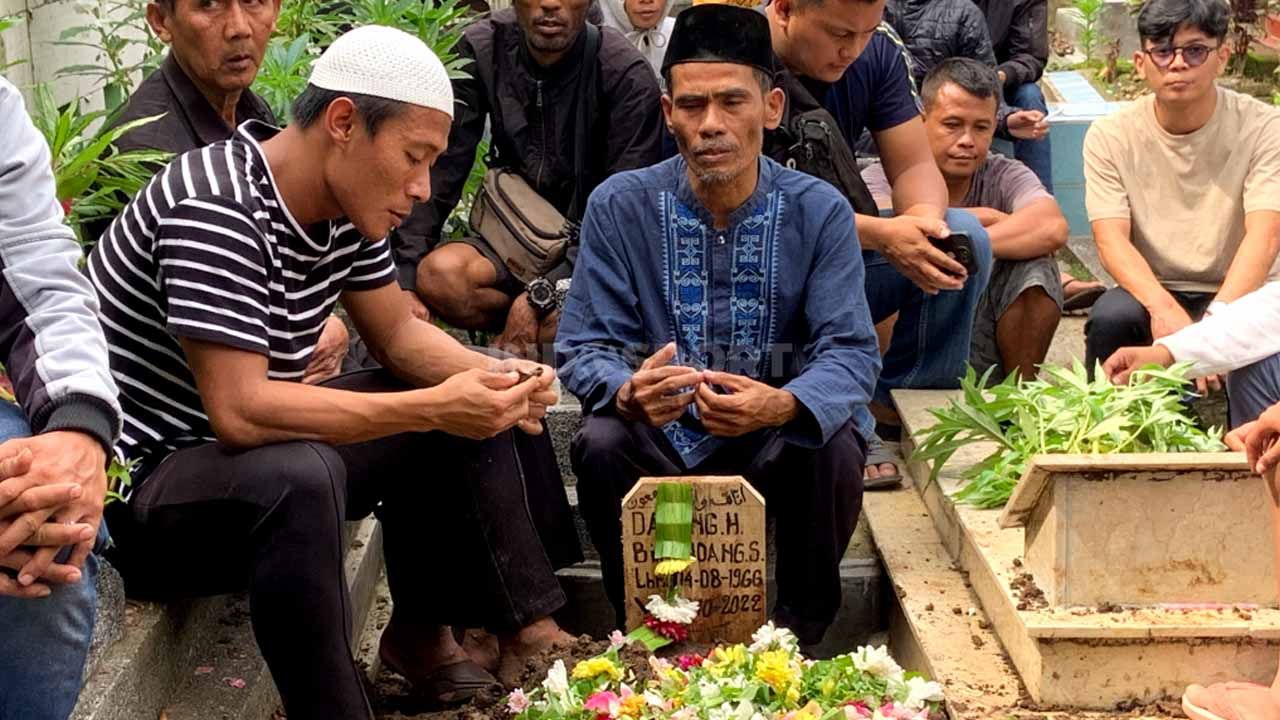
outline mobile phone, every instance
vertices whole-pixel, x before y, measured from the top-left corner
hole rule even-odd
[[[953,231],[947,238],[929,237],[930,243],[949,257],[963,266],[969,275],[975,275],[978,271],[977,261],[971,239],[966,233]]]

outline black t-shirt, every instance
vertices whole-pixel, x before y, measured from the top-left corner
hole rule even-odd
[[[866,49],[840,79],[826,89],[824,104],[836,119],[851,148],[856,145],[864,129],[875,133],[895,127],[921,115],[922,107],[910,70],[910,57],[901,40],[887,24],[883,22]],[[822,85],[806,79],[806,86],[820,99],[824,97]]]

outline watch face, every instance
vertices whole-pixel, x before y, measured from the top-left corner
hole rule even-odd
[[[553,285],[548,281],[544,279],[539,279],[530,283],[527,289],[530,304],[539,309],[546,309],[553,306],[555,297],[555,290]]]

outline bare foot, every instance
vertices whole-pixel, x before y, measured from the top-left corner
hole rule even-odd
[[[472,628],[465,631],[462,649],[470,659],[478,665],[491,673],[497,671],[500,654],[499,640],[496,636],[481,629]]]
[[[892,463],[883,463],[878,465],[870,465],[866,466],[864,474],[865,479],[870,480],[875,480],[882,476],[887,477],[900,474],[896,465]]]
[[[549,616],[535,621],[518,632],[514,635],[500,638],[501,654],[496,675],[499,681],[508,688],[515,688],[529,659],[549,648],[566,646],[572,643],[575,638],[562,630]]]
[[[469,659],[463,649],[456,641],[449,627],[441,625],[417,625],[403,622],[397,623],[394,616],[381,636],[379,652],[383,659],[397,672],[401,673],[412,682],[415,676],[422,677],[439,667]]]

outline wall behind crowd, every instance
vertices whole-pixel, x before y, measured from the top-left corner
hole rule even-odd
[[[90,111],[101,109],[104,103],[102,93],[93,90],[101,86],[100,80],[92,77],[59,76],[59,69],[76,65],[101,65],[99,51],[93,48],[57,44],[63,33],[72,28],[101,24],[101,18],[124,17],[130,12],[128,4],[140,6],[140,2],[128,3],[124,0],[0,0],[0,18],[16,15],[23,21],[0,33],[0,68],[16,61],[25,61],[4,70],[5,77],[21,89],[29,106],[31,102],[30,87],[38,83],[50,83],[55,101],[61,105],[77,97],[84,98],[83,110]],[[131,43],[124,51],[125,60],[136,63],[143,57],[143,46]],[[81,39],[92,38],[91,34]]]

